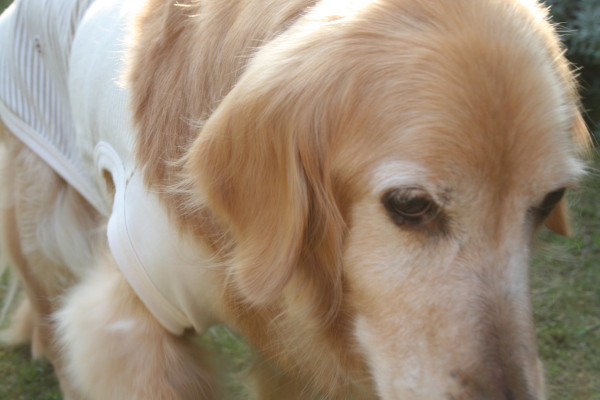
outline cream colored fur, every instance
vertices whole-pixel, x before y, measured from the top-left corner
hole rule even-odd
[[[66,306],[55,314],[58,339],[65,350],[62,356],[67,360],[65,367],[72,381],[80,385],[83,392],[93,393],[93,397],[99,399],[217,399],[217,385],[203,360],[202,350],[189,338],[174,337],[158,324],[135,295],[118,269],[109,258],[101,258],[93,271],[76,286],[65,300]]]
[[[232,0],[172,1],[150,0],[137,23],[126,81],[132,91],[132,112],[138,135],[135,154],[149,190],[157,190],[177,229],[211,251],[210,267],[199,271],[199,297],[209,293],[210,310],[198,311],[244,335],[260,355],[250,372],[256,399],[544,400],[544,369],[538,359],[528,285],[528,262],[535,234],[543,223],[562,235],[570,232],[562,190],[576,187],[585,167],[580,157],[590,142],[580,113],[574,78],[546,13],[536,2],[525,0],[236,1]],[[106,250],[104,222],[75,191],[10,134],[4,134],[2,250],[22,281],[28,297],[15,315],[10,338],[15,343],[32,337],[36,354],[45,354],[54,364],[66,399],[221,399],[217,377],[203,351],[191,340],[196,331],[177,338],[166,331],[140,302]],[[402,212],[410,199],[429,206],[418,218]]]

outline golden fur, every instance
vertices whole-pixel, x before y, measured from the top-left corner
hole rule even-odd
[[[214,300],[214,319],[243,334],[260,354],[252,370],[256,398],[271,399],[543,399],[543,373],[538,362],[527,285],[527,261],[531,239],[543,221],[531,217],[550,192],[575,186],[582,169],[578,159],[590,144],[580,113],[574,78],[545,12],[531,0],[433,0],[326,1],[226,0],[180,1],[149,0],[137,24],[126,81],[132,91],[132,111],[137,132],[136,155],[149,189],[157,189],[179,231],[210,245],[216,267],[205,273],[209,283],[220,288]],[[137,298],[97,240],[104,224],[77,194],[23,146],[8,136],[3,179],[14,189],[5,193],[3,243],[29,294],[12,337],[31,336],[57,368],[65,398],[166,399],[220,398],[213,373],[189,336],[174,338],[157,323]],[[425,190],[441,211],[429,225],[394,224],[382,205],[383,192],[408,185]],[[62,244],[35,241],[38,234],[24,231],[44,219],[49,227],[66,225],[86,238],[78,266],[64,265],[50,253]],[[544,220],[557,233],[570,234],[566,204],[563,199]],[[27,191],[42,188],[48,198],[33,201]],[[112,329],[122,321],[136,322],[125,330]]]

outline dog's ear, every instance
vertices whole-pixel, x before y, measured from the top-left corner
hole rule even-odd
[[[319,280],[337,281],[341,279],[338,266],[343,223],[335,204],[327,172],[327,157],[322,157],[327,151],[326,134],[308,127],[313,119],[302,114],[312,106],[286,105],[290,98],[284,95],[260,93],[263,89],[251,90],[238,87],[229,94],[206,122],[187,157],[186,169],[210,208],[223,223],[233,241],[231,263],[232,276],[239,291],[250,303],[261,305],[278,297],[299,264],[312,263],[299,274],[304,277],[312,274],[311,281],[317,281],[313,273],[331,275]]]
[[[567,237],[572,235],[572,231],[570,223],[569,212],[567,200],[563,198],[555,207],[552,211],[547,218],[544,223],[546,227],[556,233]]]

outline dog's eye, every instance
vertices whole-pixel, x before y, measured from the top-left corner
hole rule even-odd
[[[406,222],[410,222],[414,223],[419,222],[432,214],[435,208],[435,203],[428,194],[424,190],[413,188],[407,189],[398,189],[390,191],[384,195],[382,202],[397,224],[402,224]]]
[[[567,189],[563,188],[552,192],[548,194],[540,205],[536,209],[540,218],[543,220],[547,217],[561,200],[564,196],[566,190]]]

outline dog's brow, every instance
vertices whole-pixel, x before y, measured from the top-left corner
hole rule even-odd
[[[419,164],[412,161],[402,160],[388,160],[379,164],[374,170],[372,176],[372,190],[376,195],[390,188],[394,187],[419,184],[418,185],[423,186],[430,175],[427,169]]]

